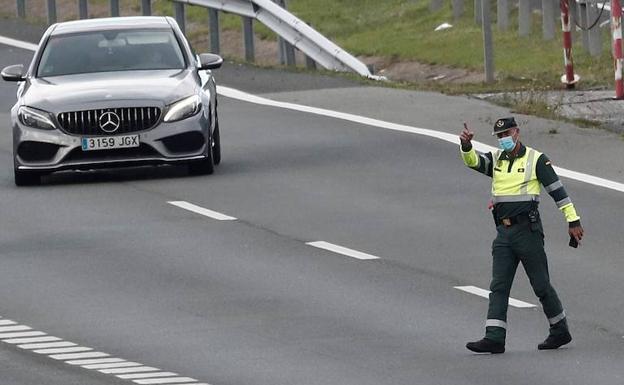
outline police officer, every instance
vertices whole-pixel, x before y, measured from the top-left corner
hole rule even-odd
[[[546,155],[522,144],[519,139],[520,131],[513,117],[496,120],[492,134],[498,137],[500,150],[486,153],[477,153],[470,143],[475,134],[465,125],[460,135],[462,159],[467,166],[492,178],[492,205],[497,234],[492,246],[493,262],[488,311],[484,339],[466,344],[469,350],[481,353],[503,353],[505,349],[508,301],[513,280],[518,264],[522,263],[535,293],[539,299],[550,325],[548,338],[537,346],[539,350],[556,349],[572,340],[568,327],[565,312],[555,290],[550,283],[547,260],[544,248],[544,234],[538,210],[540,183],[556,203],[568,223],[571,246],[576,246],[583,236],[583,229],[573,204]]]

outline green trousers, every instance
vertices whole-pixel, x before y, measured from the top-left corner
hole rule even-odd
[[[547,258],[544,248],[544,235],[541,222],[533,224],[533,231],[528,223],[522,223],[507,227],[503,225],[497,226],[497,236],[493,242],[492,251],[493,258],[492,277],[490,288],[489,304],[485,337],[500,342],[504,342],[506,337],[508,301],[513,280],[519,263],[523,265],[535,293],[541,302],[544,312],[550,323],[550,334],[557,335],[568,331],[567,323],[562,305],[555,290],[551,285],[549,276]]]

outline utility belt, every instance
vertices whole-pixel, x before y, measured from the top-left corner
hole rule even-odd
[[[515,216],[502,218],[498,216],[495,209],[491,212],[493,212],[494,221],[496,226],[504,226],[508,228],[517,225],[525,224],[529,224],[531,231],[535,231],[539,229],[540,221],[540,217],[539,213],[536,209],[528,211],[530,212],[521,213]]]

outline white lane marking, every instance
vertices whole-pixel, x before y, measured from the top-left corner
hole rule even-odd
[[[490,291],[473,286],[457,286],[453,288],[485,298],[489,298]],[[514,307],[521,308],[534,308],[537,306],[535,305],[509,297],[509,305]]]
[[[326,250],[343,255],[362,260],[368,260],[379,259],[379,257],[341,246],[322,241],[315,242],[309,242],[305,244],[318,248]]]
[[[11,344],[18,344],[35,343],[42,342],[61,341],[61,338],[56,337],[52,336],[45,336],[43,337],[19,338],[2,340],[4,341],[3,342]]]
[[[459,144],[459,139],[458,135],[383,121],[352,114],[325,109],[301,105],[293,103],[281,102],[257,96],[232,88],[218,85],[217,88],[217,93],[223,96],[238,100],[256,104],[275,107],[309,113],[339,119],[376,127],[397,131],[412,133],[440,139],[455,144]],[[624,193],[624,183],[621,183],[587,174],[578,172],[555,166],[554,168],[558,175],[589,184],[610,189]],[[0,36],[0,43],[13,46],[24,49],[34,51],[37,49],[37,45],[31,43]],[[473,145],[476,150],[483,152],[497,151],[497,148],[473,140]]]
[[[19,348],[26,349],[34,349],[55,348],[75,346],[77,345],[77,344],[67,341],[63,341],[59,342],[37,343],[35,343],[18,345]]]
[[[138,366],[140,367],[122,368],[118,368],[106,369],[98,370],[101,372],[107,374],[113,374],[134,373],[140,372],[155,371],[159,371],[160,369],[154,367],[144,366]]]
[[[85,365],[81,366],[86,369],[92,369],[90,370],[99,369],[104,369],[117,368],[126,367],[139,366],[143,366],[143,364],[135,362],[123,361],[122,362],[104,363]]]
[[[133,382],[143,385],[158,384],[174,384],[187,383],[196,382],[197,380],[187,377],[174,377],[176,378],[154,379],[133,380]]]
[[[459,145],[459,139],[458,135],[427,129],[398,124],[357,115],[291,103],[277,101],[250,94],[239,90],[224,86],[218,86],[217,91],[220,95],[234,99],[256,104],[304,112],[343,120],[386,129],[396,131],[411,133],[435,138]],[[553,167],[558,175],[571,179],[617,191],[624,192],[624,184],[595,176],[558,167]],[[485,152],[496,151],[496,148],[480,142],[472,141],[474,148],[478,151]]]
[[[224,214],[201,207],[184,201],[169,201],[168,203],[186,210],[205,216],[218,220],[224,221],[229,220],[234,220],[238,219]]]
[[[117,375],[118,378],[125,379],[141,379],[145,378],[166,377],[170,377],[179,375],[177,373],[169,372],[156,372],[154,373],[143,373],[129,374]]]
[[[2,320],[0,320],[0,324],[1,326],[10,325],[14,325],[17,323],[11,320],[5,319]]]
[[[37,331],[31,331],[29,332],[8,333],[0,333],[0,339],[5,340],[3,339],[15,338],[24,337],[43,336],[48,334],[43,332]]]
[[[31,51],[36,51],[37,47],[39,47],[35,44],[18,40],[9,38],[8,37],[0,36],[0,44],[1,44],[18,47],[19,48]]]
[[[50,357],[57,360],[71,360],[83,358],[89,358],[106,357],[111,355],[106,353],[100,352],[87,352],[85,353],[78,353],[60,354],[52,355],[48,356]]]
[[[40,354],[54,354],[69,353],[73,353],[91,351],[93,350],[93,348],[78,346],[79,347],[59,348],[45,349],[37,350],[33,350],[33,352]]]
[[[126,361],[126,360],[119,358],[101,358],[99,359],[88,359],[76,360],[66,361],[65,363],[72,365],[86,365],[102,363],[107,363],[122,362]]]
[[[15,326],[8,326],[0,327],[0,333],[7,332],[22,331],[26,330],[30,330],[33,329],[29,327],[24,325],[17,325]]]

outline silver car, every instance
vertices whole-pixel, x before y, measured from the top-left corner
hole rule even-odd
[[[211,174],[221,157],[215,81],[210,70],[219,68],[223,61],[217,54],[195,54],[174,19],[167,17],[120,17],[66,22],[53,25],[46,31],[28,69],[16,65],[3,68],[1,75],[5,81],[18,82],[17,101],[11,111],[15,181],[17,186],[39,184],[42,175],[61,170],[93,169],[152,164],[170,164],[187,163],[191,174]]]

